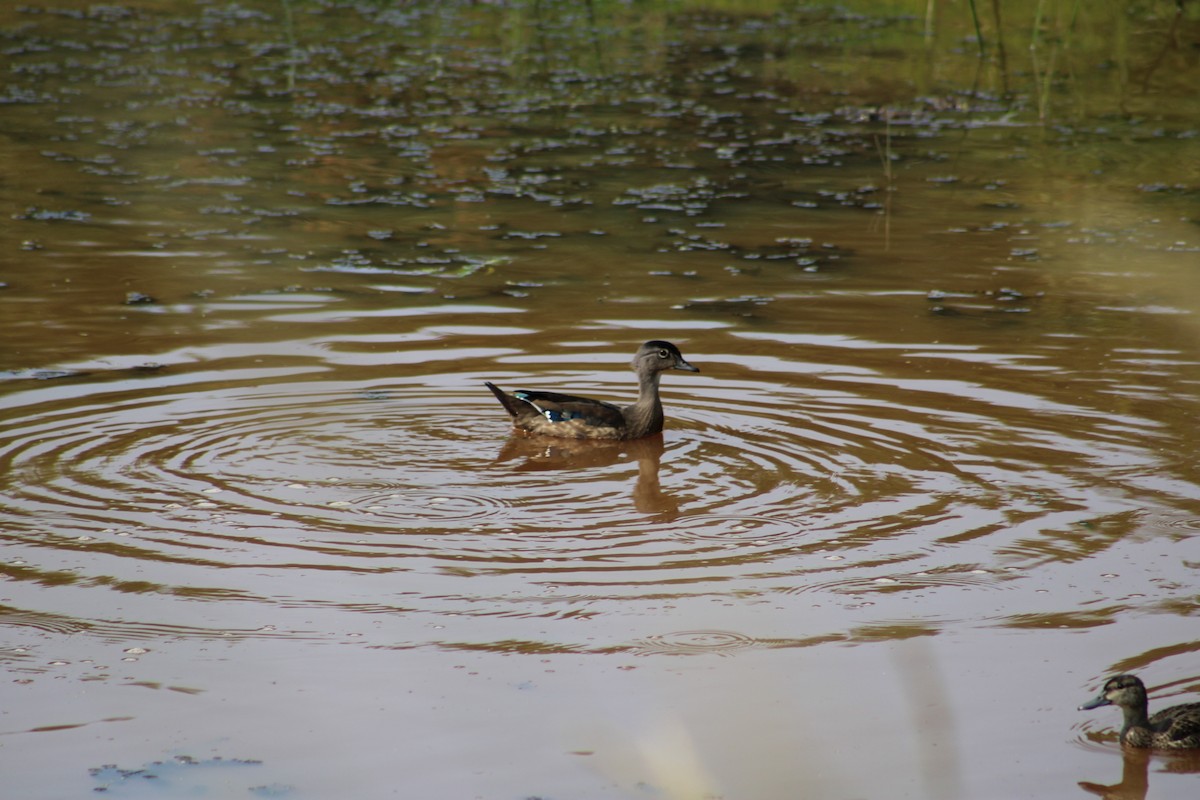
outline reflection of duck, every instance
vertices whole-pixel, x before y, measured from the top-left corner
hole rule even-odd
[[[1121,783],[1109,785],[1080,781],[1079,787],[1106,800],[1146,800],[1149,786],[1149,765],[1152,758],[1159,762],[1159,769],[1154,770],[1156,774],[1165,773],[1194,775],[1200,772],[1200,750],[1180,750],[1155,754],[1149,748],[1123,748],[1123,771]],[[1162,790],[1162,780],[1158,788]]]
[[[1132,674],[1122,674],[1111,678],[1105,683],[1100,695],[1079,707],[1081,711],[1111,704],[1119,706],[1124,714],[1124,721],[1119,736],[1120,743],[1131,747],[1165,749],[1183,749],[1200,748],[1200,703],[1178,705],[1159,711],[1152,716],[1148,716],[1146,689],[1141,680]]]
[[[1148,792],[1148,765],[1152,754],[1146,750],[1126,749],[1124,753],[1123,772],[1120,784],[1106,785],[1082,781],[1078,782],[1081,788],[1106,800],[1145,800]]]
[[[489,382],[485,383],[513,418],[514,427],[528,433],[578,439],[631,440],[659,433],[663,429],[664,416],[659,394],[660,374],[669,369],[680,369],[695,372],[700,371],[684,359],[677,347],[669,342],[655,340],[646,342],[640,348],[630,364],[639,377],[639,396],[637,402],[624,408],[596,400],[551,392],[521,390],[508,394]]]
[[[678,501],[662,492],[658,477],[660,460],[665,448],[662,436],[656,435],[629,442],[555,440],[519,437],[513,437],[505,444],[496,461],[524,458],[524,462],[515,469],[522,471],[544,471],[608,466],[627,456],[638,462],[638,477],[633,496],[636,509],[644,513],[665,513],[678,511]]]

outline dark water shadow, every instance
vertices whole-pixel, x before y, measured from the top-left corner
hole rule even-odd
[[[638,475],[632,494],[635,509],[641,513],[654,514],[673,514],[679,511],[679,502],[662,489],[659,480],[659,468],[665,447],[662,435],[658,434],[633,441],[605,441],[562,439],[520,435],[514,435],[505,444],[496,458],[496,463],[521,459],[515,467],[516,472],[539,471],[572,470],[606,467],[627,460],[637,461]]]

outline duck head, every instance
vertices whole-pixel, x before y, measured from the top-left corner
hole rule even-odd
[[[1079,710],[1087,710],[1109,705],[1114,705],[1122,707],[1144,707],[1147,702],[1146,691],[1143,682],[1135,676],[1130,674],[1121,674],[1113,677],[1106,681],[1099,695],[1093,699],[1079,706]]]
[[[677,347],[670,342],[659,340],[653,340],[644,343],[638,350],[631,363],[631,368],[638,374],[653,374],[672,369],[678,369],[694,372],[701,371],[686,361]]]

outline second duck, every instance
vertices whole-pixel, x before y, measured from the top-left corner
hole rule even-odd
[[[1200,748],[1200,703],[1191,703],[1169,707],[1149,716],[1146,690],[1142,680],[1131,674],[1121,674],[1107,680],[1099,696],[1080,706],[1080,711],[1107,705],[1117,705],[1124,713],[1123,725],[1119,735],[1120,744],[1132,747],[1179,750]]]

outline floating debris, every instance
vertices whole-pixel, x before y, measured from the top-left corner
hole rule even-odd
[[[83,222],[91,219],[91,213],[74,210],[55,211],[38,207],[28,207],[25,212],[13,215],[13,219],[20,220],[59,222]]]

